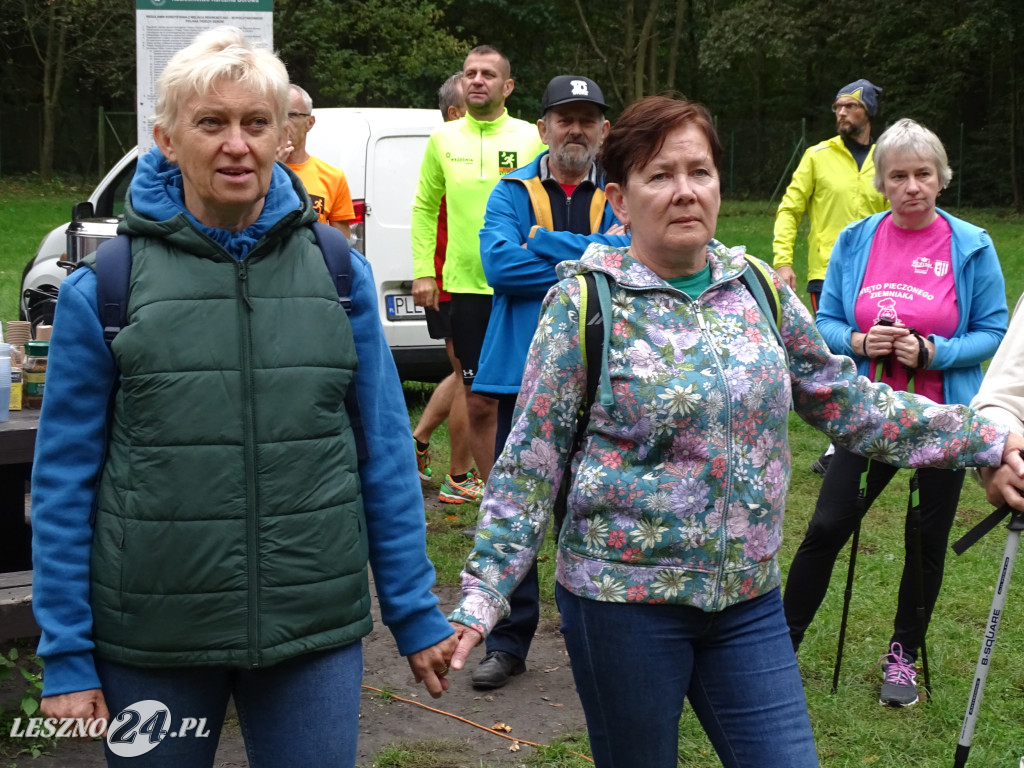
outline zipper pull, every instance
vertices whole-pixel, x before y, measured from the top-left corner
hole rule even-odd
[[[695,301],[693,305],[696,320],[698,325],[702,331],[706,332],[707,328],[705,320],[702,313],[702,308],[699,302]]]
[[[247,263],[243,260],[238,262],[238,277],[241,284],[240,287],[242,298],[249,310],[252,311],[253,307],[249,299],[246,285],[247,275]]]

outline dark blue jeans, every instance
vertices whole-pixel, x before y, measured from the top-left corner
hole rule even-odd
[[[187,735],[171,737],[170,733],[151,750],[137,757],[119,757],[105,744],[107,763],[111,768],[207,768],[213,765],[229,697],[233,695],[251,768],[342,768],[355,766],[361,682],[363,667],[360,641],[341,648],[303,655],[264,669],[250,670],[202,667],[150,668],[136,667],[98,659],[97,666],[113,729],[124,723],[114,719],[118,713],[137,702],[154,699],[168,709],[170,731],[181,734],[183,718],[204,719],[208,736]],[[143,730],[135,738],[149,738]]]
[[[596,768],[676,768],[678,761],[678,730],[684,699],[688,699],[725,768],[815,768],[819,766],[801,680],[783,614],[779,589],[712,614],[690,606],[600,602],[575,596],[556,584],[556,594],[576,685],[583,707]]]
[[[509,616],[498,623],[486,639],[486,652],[503,651],[523,660],[527,658],[532,639],[538,627],[540,610],[539,601],[539,582],[536,562],[534,562],[524,579],[509,596],[510,610]],[[498,404],[495,456],[500,455],[512,427],[512,417],[517,396],[505,394],[497,396]]]

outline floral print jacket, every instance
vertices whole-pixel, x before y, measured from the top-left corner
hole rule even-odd
[[[601,360],[601,382],[583,445],[573,459],[568,512],[558,540],[557,580],[573,594],[596,600],[683,604],[714,612],[768,592],[781,584],[777,559],[790,472],[788,417],[791,405],[804,420],[850,450],[899,466],[996,466],[1000,462],[1007,431],[960,405],[940,406],[859,376],[851,359],[831,354],[801,301],[772,273],[781,301],[783,351],[753,297],[737,278],[747,266],[744,247],[728,248],[714,240],[708,246],[712,284],[696,299],[677,291],[624,250],[594,243],[580,259],[559,264],[560,281],[548,294],[530,350],[511,435],[489,478],[475,545],[462,576],[463,599],[450,618],[487,634],[508,611],[506,598],[530,566],[540,546],[573,442],[578,410],[585,395],[586,370],[578,340],[579,272],[600,271],[610,278],[611,333]]]

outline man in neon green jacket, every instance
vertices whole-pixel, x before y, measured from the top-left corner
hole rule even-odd
[[[794,245],[801,218],[806,213],[810,219],[807,290],[816,311],[831,251],[840,231],[852,222],[888,208],[886,200],[874,187],[873,139],[870,120],[876,113],[881,89],[862,78],[839,90],[832,106],[836,119],[838,135],[806,149],[778,208],[773,241],[774,266],[780,277],[796,291],[796,276],[792,266]]]
[[[490,314],[493,291],[486,282],[480,255],[479,235],[489,194],[501,176],[532,161],[545,147],[534,124],[510,117],[504,104],[514,87],[507,58],[491,46],[478,46],[469,53],[463,67],[463,86],[468,114],[462,119],[444,124],[431,135],[424,155],[411,221],[414,274],[413,294],[416,305],[437,308],[437,287],[434,278],[434,257],[438,211],[442,196],[446,198],[448,225],[448,243],[442,277],[446,290],[451,294],[450,315],[454,350],[460,364],[467,400],[471,447],[479,480],[485,483],[493,462],[498,401],[471,391]]]

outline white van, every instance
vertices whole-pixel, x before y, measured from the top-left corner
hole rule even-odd
[[[439,110],[399,109],[315,108],[316,124],[307,137],[307,151],[346,172],[357,218],[352,228],[352,244],[370,260],[377,285],[381,321],[401,378],[422,381],[438,381],[451,371],[443,342],[429,339],[422,309],[414,306],[411,298],[412,268],[410,229],[411,209],[427,138],[442,121]],[[89,198],[95,218],[109,221],[95,221],[89,226],[102,236],[114,236],[118,217],[122,212],[126,192],[134,171],[137,153],[134,148],[105,176]],[[67,222],[48,233],[22,275],[22,316],[26,289],[59,284],[67,273],[57,262],[65,259]]]

